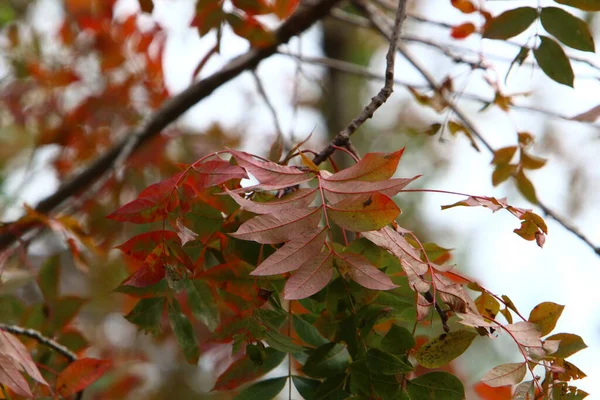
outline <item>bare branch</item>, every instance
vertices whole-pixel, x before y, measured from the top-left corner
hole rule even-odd
[[[238,76],[241,72],[255,68],[261,61],[275,53],[279,45],[288,41],[294,36],[300,34],[326,15],[341,0],[322,0],[308,5],[302,4],[294,14],[275,31],[275,42],[268,47],[251,49],[247,52],[231,61],[219,71],[212,75],[193,84],[187,89],[169,100],[142,126],[134,131],[129,133],[111,149],[101,156],[87,168],[75,176],[54,193],[43,200],[36,206],[36,211],[43,214],[47,214],[53,211],[66,200],[83,192],[106,173],[128,148],[134,153],[156,136],[164,129],[194,105],[211,94],[215,90],[227,82]],[[13,224],[2,228],[0,235],[0,252],[15,242],[18,237],[33,229],[35,225],[29,225],[20,227]]]
[[[417,59],[410,54],[402,43],[398,43],[398,50],[420,73],[441,98],[446,102],[455,114],[472,133],[472,134],[478,138],[491,153],[494,153],[494,149],[478,130],[469,118],[448,98],[444,92],[435,81],[434,77],[425,69]],[[378,8],[368,1],[362,0],[353,0],[353,4],[363,12],[381,34],[388,39],[392,37],[392,29],[389,20]],[[555,220],[567,230],[574,234],[590,247],[596,254],[600,255],[600,247],[596,246],[576,228],[561,217],[538,199],[537,205],[542,209],[545,214]]]
[[[350,151],[354,148],[348,145],[349,138],[364,122],[372,117],[377,109],[383,105],[391,95],[393,91],[396,50],[400,34],[401,27],[406,15],[406,4],[407,0],[400,0],[396,10],[395,20],[390,32],[389,43],[389,48],[386,57],[386,65],[384,85],[377,95],[372,98],[370,102],[356,118],[342,131],[338,133],[329,146],[322,151],[313,159],[314,163],[318,165],[329,157],[335,150],[335,146],[343,146],[348,147]]]
[[[69,350],[69,349],[56,341],[45,336],[40,332],[36,330],[32,329],[24,328],[19,326],[2,323],[0,323],[0,329],[17,335],[29,337],[29,338],[33,339],[39,343],[50,348],[60,354],[64,356],[70,363],[78,359],[77,355]]]
[[[283,134],[277,113],[273,105],[269,99],[267,95],[263,84],[262,83],[255,70],[251,71],[257,87],[257,90],[263,99],[272,116],[277,133],[278,136],[283,138]]]

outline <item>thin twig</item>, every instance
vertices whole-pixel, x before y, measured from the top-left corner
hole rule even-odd
[[[431,289],[423,294],[424,298],[429,302],[433,304],[435,309],[439,316],[443,329],[446,333],[450,332],[450,328],[448,324],[448,315],[446,311],[442,309],[438,302],[435,299],[432,293]]]
[[[261,80],[258,76],[256,70],[251,71],[257,87],[257,90],[263,99],[270,112],[272,116],[277,133],[277,135],[283,139],[283,134],[277,113],[273,105],[269,99],[266,92]]]
[[[405,46],[401,43],[398,43],[398,50],[419,72],[425,79],[432,88],[448,105],[455,114],[480,142],[493,154],[495,150],[477,129],[474,124],[458,107],[455,103],[450,100],[440,86],[436,83],[434,78],[420,62],[408,52]],[[388,18],[375,6],[369,2],[362,0],[353,0],[353,4],[363,12],[371,21],[376,29],[386,38],[391,38],[392,34],[392,29]],[[543,203],[539,199],[537,204],[545,214],[555,220],[567,230],[574,234],[590,247],[596,254],[600,255],[600,247],[596,246],[576,228],[565,220]]]
[[[47,214],[53,211],[66,200],[83,192],[110,170],[115,162],[126,148],[131,145],[132,155],[193,106],[211,94],[218,88],[244,71],[254,68],[264,59],[269,57],[275,53],[279,45],[288,41],[293,37],[303,32],[326,15],[341,0],[322,0],[308,5],[301,5],[295,13],[274,32],[275,41],[270,45],[260,48],[252,48],[244,54],[232,60],[220,70],[214,74],[193,84],[187,89],[170,99],[142,126],[128,134],[87,168],[78,174],[54,193],[43,200],[36,206],[36,211],[43,214]],[[31,224],[19,227],[17,222],[3,228],[0,234],[0,252],[15,243],[17,237],[21,236],[38,226]],[[133,135],[136,139],[132,144],[129,140]]]
[[[356,118],[343,130],[337,134],[328,147],[319,153],[312,161],[318,165],[329,157],[335,150],[334,146],[342,146],[347,147],[350,136],[367,120],[373,117],[376,110],[384,104],[391,95],[393,91],[396,50],[400,33],[401,27],[406,15],[406,4],[407,0],[400,0],[396,10],[395,21],[389,39],[390,43],[386,57],[386,65],[384,85],[377,95],[372,98],[370,102]]]
[[[58,353],[64,356],[70,362],[76,361],[78,358],[76,354],[72,352],[66,347],[52,339],[45,336],[40,332],[36,330],[8,324],[0,323],[0,329],[17,335],[24,336],[28,337],[52,349]]]

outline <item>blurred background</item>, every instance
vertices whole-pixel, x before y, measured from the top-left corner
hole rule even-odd
[[[378,75],[383,75],[387,45],[376,33],[349,23],[350,10],[344,9],[281,48],[282,52],[260,63],[255,76],[249,71],[217,90],[117,169],[117,173],[85,195],[65,204],[62,211],[73,212],[77,222],[59,221],[63,224],[28,244],[22,254],[0,264],[0,320],[40,328],[44,313],[35,279],[39,267],[50,262],[61,264],[60,293],[80,311],[73,323],[81,333],[63,332],[67,339],[90,347],[87,354],[121,360],[119,369],[105,377],[103,394],[85,393],[90,398],[120,398],[118,387],[132,386],[127,398],[229,398],[221,394],[208,394],[216,378],[230,360],[231,347],[207,344],[197,367],[186,365],[172,336],[155,339],[140,332],[123,317],[135,303],[130,297],[110,292],[129,274],[126,264],[113,247],[132,235],[134,229],[103,217],[135,197],[146,186],[176,172],[175,163],[192,161],[227,146],[266,156],[279,131],[288,147],[312,135],[305,147],[319,152],[380,89],[382,81],[328,67],[332,60],[343,60]],[[224,27],[219,52],[198,68],[217,40],[215,31],[201,36],[193,25],[194,0],[154,0],[153,11],[141,13],[138,0],[99,1],[71,0],[2,0],[0,8],[0,220],[6,223],[25,214],[24,204],[33,206],[144,120],[168,98],[187,88],[192,81],[206,77],[249,48],[248,42]],[[402,32],[409,51],[418,58],[439,83],[451,81],[451,97],[494,148],[516,145],[518,132],[530,132],[536,139],[529,152],[549,160],[543,168],[528,173],[541,201],[577,227],[594,243],[600,246],[600,169],[595,166],[600,153],[599,124],[568,120],[600,103],[600,63],[596,55],[569,50],[576,76],[574,89],[555,83],[527,62],[504,77],[520,47],[471,35],[461,41],[451,38],[449,26],[478,19],[452,8],[449,0],[409,1],[409,15]],[[576,385],[591,394],[600,393],[600,310],[600,257],[582,241],[548,217],[549,234],[543,250],[511,233],[520,223],[505,210],[494,214],[487,209],[458,208],[442,211],[440,207],[463,199],[459,196],[433,193],[404,193],[395,198],[404,212],[398,222],[422,239],[453,249],[456,268],[493,292],[510,296],[525,316],[539,302],[552,301],[566,306],[555,331],[581,335],[589,348],[568,359],[589,375]],[[445,190],[476,195],[507,197],[511,206],[533,208],[510,181],[493,187],[491,153],[474,149],[466,136],[453,134],[444,126],[456,118],[448,108],[418,102],[408,86],[432,97],[421,74],[399,55],[396,66],[397,84],[392,98],[351,138],[361,154],[373,151],[390,151],[407,146],[397,176],[424,175],[410,187]],[[502,362],[518,362],[521,358],[511,341],[502,336],[494,340],[480,340],[454,364],[457,372],[473,384],[487,371]],[[538,6],[538,1],[480,1],[492,15],[520,5]],[[508,112],[493,104],[499,88],[515,104]],[[596,38],[599,30],[597,14],[577,14],[589,23]],[[525,44],[530,35],[526,32],[511,41]],[[266,17],[261,22],[275,28],[279,21]],[[340,165],[350,161],[338,155]],[[433,124],[443,127],[432,133]],[[88,32],[80,31],[83,20]]]

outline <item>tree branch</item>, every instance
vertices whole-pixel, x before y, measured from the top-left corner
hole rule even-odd
[[[83,192],[108,171],[123,152],[129,149],[133,154],[194,105],[211,94],[215,90],[244,71],[255,68],[262,60],[274,54],[280,44],[285,43],[294,36],[300,34],[329,13],[340,0],[320,0],[309,4],[302,3],[296,12],[275,31],[275,42],[268,47],[260,48],[253,48],[244,54],[232,60],[218,72],[193,84],[184,91],[167,101],[143,126],[129,133],[111,149],[101,156],[87,168],[75,176],[67,183],[60,187],[57,191],[40,202],[35,209],[38,213],[47,214],[53,211],[66,200]],[[21,236],[35,227],[35,225],[27,225],[20,227],[14,223],[4,227],[0,236],[0,252],[11,245]]]
[[[448,104],[450,108],[463,123],[484,145],[493,155],[494,149],[490,144],[477,129],[471,120],[459,109],[457,105],[450,100],[436,82],[434,77],[425,69],[417,59],[410,54],[402,43],[399,43],[397,48],[407,61],[413,65],[442,99]],[[392,35],[389,19],[375,6],[370,2],[363,0],[353,0],[353,4],[366,15],[375,28],[385,37],[389,39]],[[561,217],[538,199],[538,203],[536,205],[540,207],[545,214],[555,220],[567,230],[574,234],[590,247],[596,254],[600,255],[600,247],[596,246],[576,228]]]
[[[40,332],[36,330],[8,324],[0,323],[0,329],[17,335],[29,337],[29,338],[33,339],[39,343],[50,348],[58,353],[62,355],[70,362],[72,362],[78,359],[77,355],[64,346],[54,340],[49,338],[45,336]]]
[[[393,91],[394,79],[394,72],[396,52],[402,24],[406,16],[406,4],[407,0],[400,0],[396,10],[395,20],[391,30],[389,40],[390,44],[386,56],[386,65],[384,85],[377,95],[372,98],[370,102],[356,118],[343,130],[336,135],[330,144],[315,157],[312,161],[317,165],[321,163],[334,153],[336,146],[348,146],[350,136],[367,120],[373,117],[376,110],[384,104],[391,95]]]

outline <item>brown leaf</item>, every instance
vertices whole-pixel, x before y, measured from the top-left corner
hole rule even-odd
[[[356,232],[365,232],[380,229],[391,223],[400,214],[400,210],[396,204],[388,197],[382,194],[376,192],[368,195],[367,194],[350,197],[332,205],[327,206],[327,215],[333,222],[344,229]]]
[[[370,194],[377,192],[385,195],[391,197],[395,195],[410,183],[422,175],[418,175],[412,178],[397,178],[374,182],[360,181],[331,181],[325,177],[321,180],[323,189],[325,189],[325,195],[329,202],[338,202],[350,196],[362,194]]]
[[[282,212],[282,211],[290,209],[303,209],[308,207],[314,200],[317,194],[317,188],[313,189],[309,189],[303,188],[286,195],[279,199],[261,203],[249,200],[242,197],[226,188],[225,190],[232,198],[236,202],[244,209],[257,214],[266,214]]]
[[[368,153],[358,162],[354,165],[330,176],[327,180],[334,181],[366,181],[371,182],[387,180],[392,177],[396,170],[400,159],[404,151],[404,147],[402,149],[393,153]]]
[[[600,105],[598,105],[587,111],[577,115],[571,118],[573,120],[583,122],[593,122],[597,120],[600,115]]]
[[[314,175],[308,172],[304,172],[297,168],[280,165],[270,161],[260,161],[256,159],[251,155],[247,153],[233,150],[229,150],[240,166],[244,168],[256,178],[261,184],[268,185],[284,185],[283,187],[295,185],[312,178]]]
[[[320,252],[325,242],[328,231],[325,227],[305,232],[291,240],[262,262],[250,275],[261,276],[279,274],[295,270],[310,259]]]
[[[333,252],[324,252],[304,263],[287,281],[284,290],[284,299],[291,300],[302,299],[310,296],[318,292],[328,284],[333,274]]]
[[[357,254],[349,253],[336,253],[337,257],[335,261],[345,264],[345,268],[343,268],[354,281],[366,288],[376,290],[390,290],[398,287],[391,280],[386,274],[373,265],[365,258]]]
[[[26,380],[20,372],[21,368],[13,359],[3,354],[0,354],[0,384],[5,385],[18,395],[30,398],[33,398],[33,395]]]
[[[261,215],[257,216],[242,224],[235,233],[230,233],[230,235],[238,239],[245,240],[250,240],[265,244],[275,244],[285,242],[306,231],[315,228],[318,224],[321,218],[321,207],[313,207],[315,208],[302,209],[298,210],[294,209],[287,210],[285,213]]]
[[[527,371],[526,362],[520,363],[509,363],[498,366],[487,372],[481,380],[481,381],[490,386],[497,387],[516,384],[522,381]]]

